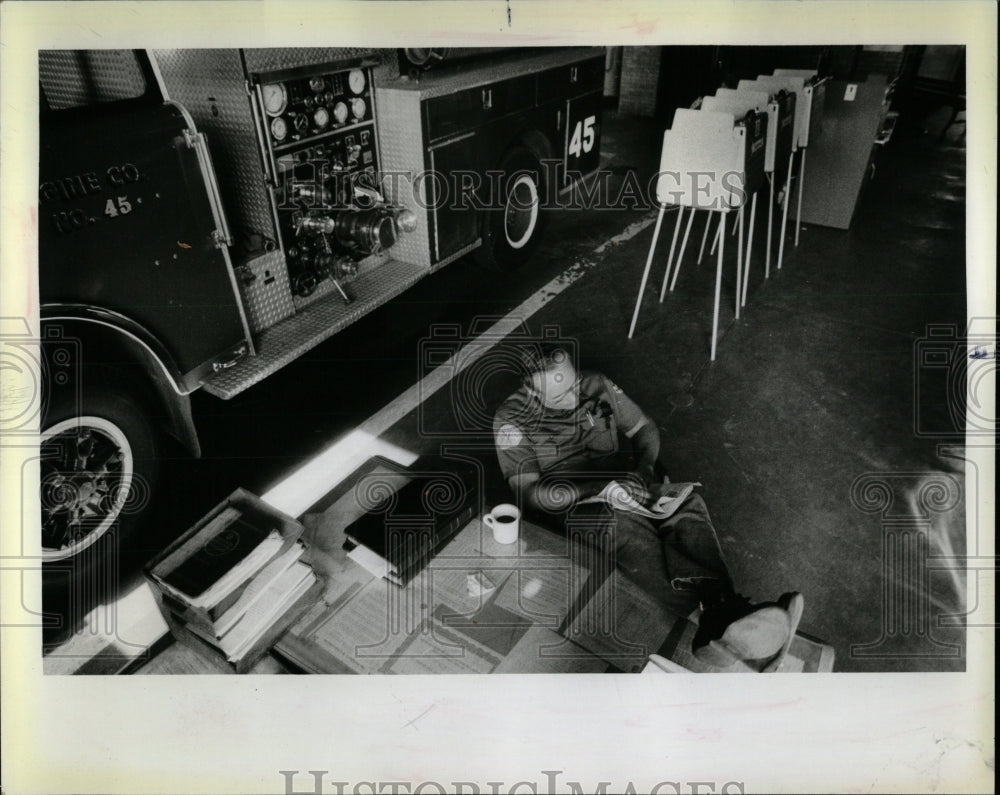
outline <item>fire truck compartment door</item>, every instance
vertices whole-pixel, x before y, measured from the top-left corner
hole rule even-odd
[[[563,156],[565,184],[570,184],[598,168],[600,156],[601,110],[602,95],[600,91],[568,100],[566,104],[566,121]]]
[[[180,108],[169,104],[154,106],[140,104],[86,113],[64,112],[43,116],[41,127],[39,215],[39,266],[42,301],[81,304],[108,309],[132,319],[158,338],[172,355],[178,374],[190,383],[213,362],[231,359],[235,349],[249,346],[249,336],[225,242],[226,231],[207,154]]]

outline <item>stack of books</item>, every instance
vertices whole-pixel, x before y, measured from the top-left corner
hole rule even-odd
[[[322,585],[305,557],[306,547],[300,539],[302,526],[243,490],[239,490],[157,557],[146,570],[167,622],[176,637],[198,647],[207,646],[239,672],[247,669],[259,659],[308,603],[305,598]]]

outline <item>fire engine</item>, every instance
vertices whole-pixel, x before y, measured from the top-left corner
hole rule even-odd
[[[547,197],[568,189],[598,167],[604,58],[603,48],[472,51],[273,48],[144,50],[42,51],[39,57],[40,99],[39,266],[44,363],[41,506],[44,557],[49,563],[106,559],[142,518],[138,506],[155,486],[162,433],[176,437],[193,456],[201,453],[188,396],[199,389],[226,400],[255,384],[441,267],[468,255],[493,268],[513,268],[524,262],[539,239]]]

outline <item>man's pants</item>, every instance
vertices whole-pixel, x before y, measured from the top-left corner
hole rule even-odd
[[[565,528],[572,542],[579,543],[598,555],[598,565],[602,565],[608,574],[613,566],[649,595],[676,614],[686,615],[698,606],[699,599],[695,591],[697,579],[717,580],[723,588],[732,589],[732,583],[715,530],[704,501],[699,494],[692,493],[673,515],[665,520],[655,522],[633,513],[615,510],[603,503],[577,505],[565,519]]]

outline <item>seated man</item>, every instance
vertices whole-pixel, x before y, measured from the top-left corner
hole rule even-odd
[[[674,612],[684,616],[700,604],[702,611],[693,644],[695,656],[712,665],[725,668],[740,659],[771,671],[785,652],[800,618],[804,599],[796,592],[784,594],[777,603],[753,604],[735,592],[706,506],[699,494],[691,493],[667,519],[650,518],[635,506],[654,507],[670,480],[658,477],[659,429],[623,391],[602,374],[578,373],[565,350],[552,347],[528,349],[522,357],[526,372],[522,386],[499,407],[494,418],[495,443],[502,473],[524,508],[559,518],[569,532],[583,528],[586,539],[613,558],[613,564],[627,577]],[[620,449],[619,433],[631,442],[631,451]]]

